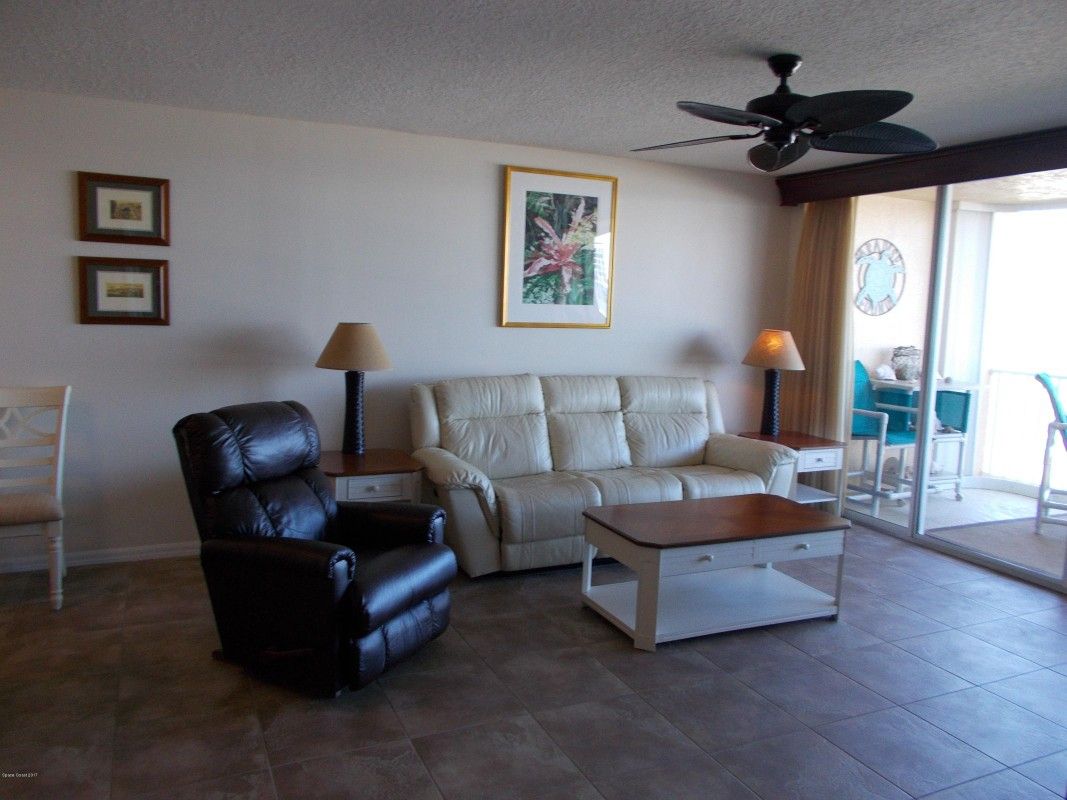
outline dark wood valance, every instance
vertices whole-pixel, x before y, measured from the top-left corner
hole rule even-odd
[[[776,179],[782,205],[795,205],[806,202],[948,184],[1042,171],[1067,168],[1067,126],[1029,133],[947,147],[928,153],[895,157],[840,167],[782,176]]]

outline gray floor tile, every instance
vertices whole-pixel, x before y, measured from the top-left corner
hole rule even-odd
[[[1026,776],[1035,782],[1055,793],[1059,797],[1067,797],[1067,749],[1059,753],[1047,756],[1015,767],[1016,771]]]
[[[486,798],[506,797],[518,800],[568,800],[593,800],[602,797],[532,717],[526,713],[472,727],[414,739],[413,745],[438,786],[449,800],[479,800]]]
[[[275,780],[270,771],[262,771],[246,774],[229,776],[201,781],[178,788],[166,787],[157,788],[145,793],[138,793],[126,796],[114,795],[112,800],[204,800],[208,798],[212,800],[279,800],[275,788]]]
[[[0,778],[0,789],[5,799],[20,800],[108,800],[114,796],[118,800],[123,800],[120,796],[111,794],[112,747],[105,745],[76,746],[24,744],[0,747],[0,760],[4,772],[11,770],[28,777],[14,778]]]
[[[815,656],[840,650],[864,647],[881,643],[881,639],[841,620],[817,619],[775,626],[769,630],[776,636],[791,644],[802,651]]]
[[[804,653],[786,642],[766,629],[751,629],[708,636],[693,640],[693,647],[726,672],[734,672],[747,668],[764,664],[781,664],[789,662],[804,662],[810,658]]]
[[[1067,676],[1052,670],[1040,670],[1004,680],[985,684],[984,688],[1028,710],[1053,721],[1062,726],[1067,727]]]
[[[1060,797],[1012,770],[1005,770],[927,796],[922,800],[1060,800]]]
[[[858,587],[879,595],[889,595],[912,591],[921,591],[931,587],[930,583],[915,576],[887,565],[886,561],[870,559],[851,553],[846,553],[844,575],[848,585]]]
[[[970,687],[970,683],[892,644],[884,643],[875,646],[841,651],[820,656],[819,660],[898,705]]]
[[[990,572],[984,568],[929,550],[906,546],[904,549],[888,553],[883,560],[887,565],[936,585],[946,585],[952,583],[989,577]]]
[[[1009,616],[1008,612],[990,606],[943,587],[933,587],[919,592],[908,592],[888,597],[892,601],[944,624],[954,628],[1003,618]]]
[[[794,731],[804,727],[800,722],[733,677],[723,674],[680,688],[667,688],[644,694],[645,699],[674,725],[706,751],[711,752]]]
[[[669,768],[658,768],[606,779],[597,783],[596,787],[607,800],[760,800],[757,796],[727,770],[709,757],[690,762],[684,770]]]
[[[1063,596],[1053,591],[1002,576],[994,576],[987,578],[950,584],[947,588],[953,591],[1013,614],[1025,614],[1057,608],[1067,604]]]
[[[1040,669],[1039,665],[957,630],[950,630],[901,640],[894,643],[913,654],[974,684],[981,684]]]
[[[1067,635],[1028,621],[1016,618],[1009,618],[971,626],[961,629],[966,633],[976,637],[1043,666],[1051,666],[1067,662]]]
[[[857,592],[846,592],[842,601],[840,618],[852,625],[874,635],[883,640],[890,641],[945,630],[946,626],[924,615],[908,609],[885,598]]]
[[[510,615],[494,617],[484,622],[468,622],[456,623],[454,627],[479,656],[490,661],[512,656],[519,652],[532,652],[583,645],[583,640],[561,628],[548,613],[525,611],[516,612],[512,603]],[[610,627],[605,621],[599,620],[603,625]]]
[[[491,669],[525,706],[529,710],[534,711],[593,700],[609,698],[632,693],[631,689],[583,648],[567,648],[522,654],[492,662]]]
[[[524,710],[522,703],[487,666],[480,665],[475,667],[451,669],[437,673],[429,680],[424,673],[387,674],[377,681],[400,718],[409,737],[415,737],[512,715]]]
[[[590,780],[597,781],[654,768],[669,768],[684,770],[689,762],[704,757],[702,751],[642,698],[633,695],[611,700],[585,703],[536,713],[535,717],[556,743]]]
[[[1034,623],[1057,631],[1063,634],[1067,634],[1067,605],[1058,605],[1056,607],[1028,614],[1022,615],[1021,618]]]
[[[1004,764],[1013,766],[1067,749],[1067,729],[991,693],[980,686],[906,705],[908,710]]]
[[[805,656],[806,662],[793,662],[785,664],[750,667],[735,673],[737,678],[793,716],[810,726],[867,713],[891,705],[889,701],[815,659]]]
[[[609,670],[635,691],[653,690],[666,686],[683,686],[722,673],[721,669],[693,647],[690,641],[673,642],[658,645],[654,653],[635,648],[629,639],[621,638],[615,641],[599,643],[587,646],[587,651]]]
[[[821,736],[806,730],[720,752],[714,757],[762,798],[778,800],[906,800],[907,794]]]
[[[921,796],[1003,769],[1001,764],[907,711],[898,707],[827,725],[818,729],[822,735],[866,765],[914,796]]]
[[[407,800],[441,800],[442,796],[422,761],[407,740],[378,745],[349,752],[276,767],[273,772],[279,800],[303,800],[307,798],[403,798]]]

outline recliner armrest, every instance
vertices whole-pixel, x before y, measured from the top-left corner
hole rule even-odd
[[[436,486],[449,489],[460,488],[472,489],[479,494],[487,509],[494,510],[496,504],[495,491],[487,475],[476,467],[443,448],[427,447],[415,451],[411,456],[424,466],[426,477]]]
[[[386,549],[409,544],[442,544],[444,535],[445,511],[436,505],[386,502],[342,502],[337,504],[338,512],[334,528],[330,535],[331,540],[356,549],[363,547]]]
[[[339,576],[351,578],[355,571],[356,557],[350,548],[329,542],[286,538],[255,537],[242,539],[215,539],[203,541],[201,548],[201,561],[205,570],[217,567],[221,569],[232,568],[247,573],[279,570],[292,577],[317,578],[332,580]]]
[[[788,471],[790,480],[799,457],[797,452],[780,444],[723,433],[713,433],[709,437],[705,450],[704,463],[712,465],[750,472],[760,477],[768,491],[776,482],[777,476],[784,471]]]

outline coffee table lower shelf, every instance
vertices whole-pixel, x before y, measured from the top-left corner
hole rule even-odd
[[[661,579],[654,638],[654,644],[691,637],[766,625],[824,617],[834,617],[839,610],[836,599],[770,567],[746,566],[735,568],[665,577]],[[583,596],[583,603],[598,612],[632,638],[638,639],[636,625],[638,582],[634,580],[593,586]]]

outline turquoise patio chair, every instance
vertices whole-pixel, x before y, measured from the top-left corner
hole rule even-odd
[[[1058,437],[1067,450],[1067,413],[1059,397],[1056,385],[1047,373],[1039,373],[1034,376],[1047,391],[1052,405],[1053,419],[1049,424],[1045,447],[1042,477],[1038,492],[1035,532],[1040,533],[1042,523],[1067,525],[1067,515],[1053,515],[1051,511],[1067,511],[1067,490],[1052,489],[1051,482],[1052,454]]]

